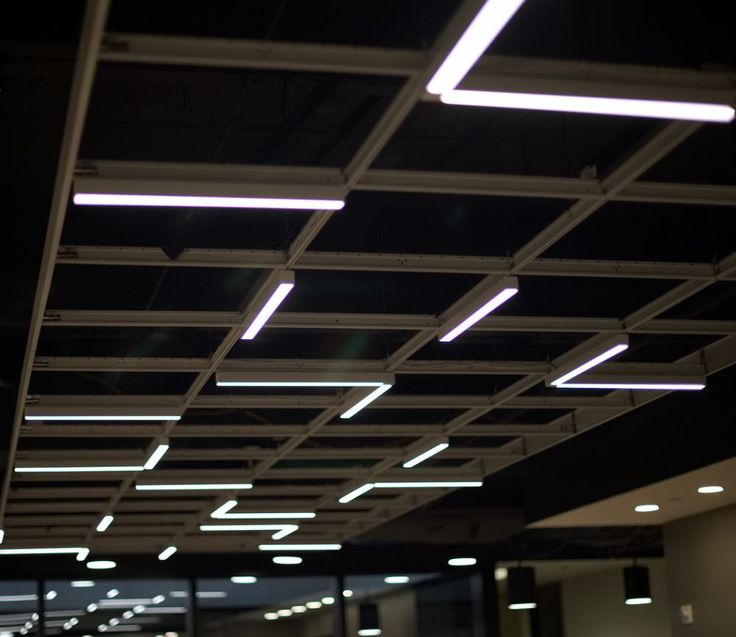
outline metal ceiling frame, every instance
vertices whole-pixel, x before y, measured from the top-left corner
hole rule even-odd
[[[545,250],[610,201],[736,206],[736,186],[640,182],[637,178],[700,128],[699,124],[675,122],[666,125],[602,178],[561,178],[369,169],[371,164],[418,102],[428,99],[423,87],[481,4],[481,0],[464,1],[430,53],[340,46],[113,34],[102,37],[108,2],[88,0],[51,214],[20,387],[8,467],[0,501],[0,525],[11,531],[7,544],[18,544],[18,534],[40,544],[75,538],[99,552],[152,552],[173,544],[186,551],[254,550],[260,538],[205,536],[196,531],[211,511],[238,492],[165,495],[133,490],[138,473],[116,479],[92,473],[63,476],[72,486],[36,487],[48,474],[12,474],[14,462],[109,459],[140,461],[145,451],[17,450],[19,438],[146,438],[148,446],[166,438],[222,438],[223,448],[169,450],[166,461],[248,463],[248,469],[155,469],[156,480],[206,479],[253,480],[257,485],[242,502],[270,510],[297,506],[319,511],[316,520],[304,521],[295,536],[305,541],[346,540],[448,493],[447,489],[368,495],[342,507],[335,500],[359,481],[421,479],[479,479],[660,397],[668,392],[615,391],[605,396],[527,395],[550,371],[615,333],[718,336],[718,340],[668,365],[608,363],[599,372],[712,374],[736,362],[736,322],[660,319],[656,316],[719,281],[736,281],[736,253],[714,264],[542,259]],[[195,169],[200,178],[222,179],[222,167],[130,162],[77,162],[77,154],[97,61],[326,72],[403,77],[405,82],[344,170],[230,165],[225,172],[255,179],[269,171],[272,178],[294,185],[324,183],[350,191],[533,197],[574,201],[564,213],[510,257],[313,252],[307,249],[334,213],[315,211],[287,251],[187,249],[173,261],[158,247],[58,246],[74,169],[88,181],[123,174],[131,178],[163,178]],[[404,345],[382,360],[339,361],[357,373],[507,375],[520,377],[500,391],[487,395],[383,395],[365,409],[450,409],[458,413],[443,424],[332,424],[342,407],[359,395],[354,389],[338,395],[212,395],[200,393],[214,372],[327,371],[335,360],[228,359],[262,288],[257,288],[239,312],[183,312],[67,310],[45,308],[55,264],[251,268],[277,272],[284,269],[479,274],[485,278],[439,315],[276,313],[266,328],[413,331]],[[473,327],[474,331],[584,333],[592,336],[554,361],[423,361],[410,358],[438,335],[442,323],[482,289],[508,275],[668,279],[679,282],[665,294],[622,318],[490,316]],[[659,95],[734,101],[734,75],[488,56],[477,65],[466,82],[510,88],[534,84],[642,97],[655,87]],[[34,356],[41,329],[80,327],[215,327],[227,333],[211,358],[107,358]],[[312,409],[320,412],[306,424],[212,424],[170,421],[163,424],[58,425],[22,422],[27,399],[34,405],[137,406],[176,402],[196,421],[198,409]],[[31,373],[65,371],[190,372],[195,378],[183,396],[27,396]],[[408,451],[447,435],[483,441],[483,446],[452,446],[438,458],[460,461],[460,466],[403,470],[398,467]],[[498,409],[558,409],[562,415],[545,424],[479,424],[478,419]],[[105,535],[94,534],[100,512],[115,511],[116,521]],[[272,440],[273,447],[230,447],[233,438]],[[356,439],[354,447],[328,448],[317,443],[327,438]],[[309,461],[345,461],[341,466],[303,466]],[[45,499],[55,499],[55,514],[43,509]],[[116,485],[86,486],[103,479]]]

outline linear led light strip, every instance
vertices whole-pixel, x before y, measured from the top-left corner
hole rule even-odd
[[[290,271],[280,271],[274,276],[269,284],[270,290],[269,297],[252,320],[241,337],[242,340],[253,340],[268,320],[292,290],[294,286],[294,273]]]
[[[442,94],[455,88],[470,70],[476,62],[502,30],[525,0],[487,0],[435,73],[426,87],[428,92],[435,94]]]
[[[268,552],[271,551],[289,551],[293,552],[316,551],[336,551],[341,549],[342,545],[338,543],[331,544],[327,543],[323,544],[280,544],[262,544],[258,546],[259,550]]]
[[[103,516],[103,517],[98,524],[96,528],[96,531],[101,533],[106,531],[112,523],[114,519],[114,515],[108,514]]]
[[[215,519],[313,519],[317,515],[313,512],[253,512],[229,513],[238,504],[238,500],[229,500],[212,512],[211,517]]]
[[[14,471],[18,473],[77,473],[100,472],[136,472],[154,469],[169,448],[168,440],[156,446],[143,465],[83,465],[61,466],[32,466],[22,465],[14,467]]]
[[[82,552],[90,550],[84,547],[35,547],[33,548],[22,548],[0,549],[0,555],[43,555],[66,554],[78,554]]]
[[[733,107],[726,104],[606,97],[548,94],[538,94],[494,91],[464,90],[451,90],[440,95],[440,99],[444,104],[546,111],[654,118],[725,123],[732,121],[736,113]]]
[[[181,419],[181,414],[175,407],[116,407],[112,408],[106,407],[104,413],[100,413],[93,407],[86,406],[72,407],[67,406],[47,407],[40,405],[30,405],[25,408],[24,420],[29,421],[177,421]]]
[[[548,381],[547,385],[559,388],[580,389],[592,389],[615,390],[619,389],[672,391],[673,390],[701,390],[705,387],[705,383],[695,379],[684,380],[679,382],[675,381],[654,379],[645,381],[637,380],[603,380],[599,382],[568,382],[571,380],[626,350],[630,344],[627,336],[623,335],[606,340],[605,342],[557,369]]]
[[[338,499],[338,502],[345,504],[351,502],[374,488],[396,489],[409,488],[449,488],[482,487],[482,481],[403,481],[401,482],[377,482],[364,484],[352,490]]]
[[[73,201],[75,205],[107,206],[160,207],[178,207],[217,208],[301,210],[326,210],[337,211],[342,209],[346,203],[342,200],[297,198],[243,197],[183,195],[167,195],[112,193],[91,193],[79,192],[74,194]]]
[[[443,451],[449,447],[449,440],[446,438],[437,441],[428,448],[425,449],[418,454],[405,461],[402,465],[405,468],[412,468]]]
[[[242,532],[275,531],[271,538],[275,540],[279,540],[293,533],[299,529],[299,526],[294,524],[223,524],[219,525],[211,524],[203,524],[198,528],[203,532]]]
[[[224,490],[244,490],[253,488],[253,483],[194,483],[190,484],[182,483],[169,484],[157,483],[136,483],[135,489],[139,491],[185,491]]]
[[[428,84],[426,89],[430,93],[440,95],[440,99],[444,104],[578,113],[715,122],[727,123],[734,119],[736,112],[730,104],[590,96],[555,94],[541,94],[498,91],[456,90],[462,80],[523,3],[523,0],[488,0],[465,31]]]
[[[237,373],[219,372],[217,376],[217,387],[286,387],[325,388],[334,387],[338,388],[351,387],[374,389],[359,399],[339,416],[343,419],[349,419],[391,388],[395,381],[393,374],[381,374],[370,377],[359,375],[337,374],[321,374],[316,377],[308,378],[302,373],[286,373],[266,374],[259,376],[251,374],[246,375]]]
[[[478,299],[473,299],[470,304],[466,304],[449,319],[443,323],[443,332],[438,339],[442,342],[450,342],[518,293],[518,279],[514,277],[504,277],[485,291],[479,305]]]

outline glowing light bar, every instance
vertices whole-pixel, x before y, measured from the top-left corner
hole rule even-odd
[[[469,306],[465,306],[458,312],[460,319],[456,316],[446,321],[447,327],[445,332],[438,338],[442,342],[450,342],[518,293],[518,279],[514,277],[505,277],[487,289],[484,297],[490,296],[491,298],[478,307],[476,299]]]
[[[404,462],[402,466],[405,468],[412,468],[435,455],[443,451],[449,447],[449,441],[445,439],[440,442],[438,442],[429,448],[410,459]]]
[[[307,551],[333,551],[340,550],[343,546],[340,544],[259,544],[259,550],[264,551],[292,551],[296,552]]]
[[[494,40],[525,0],[488,0],[481,9],[464,32],[427,85],[427,91],[434,94],[442,94],[455,88]]]
[[[374,483],[374,488],[389,488],[393,489],[400,488],[450,488],[473,487],[482,487],[482,481],[417,481],[415,482],[378,482]]]
[[[90,588],[95,586],[95,582],[90,580],[76,580],[71,582],[71,586],[74,588]]]
[[[278,540],[283,538],[298,530],[298,525],[288,524],[223,524],[219,525],[203,524],[198,529],[203,532],[213,532],[222,531],[226,532],[269,531],[277,531],[272,535],[272,539]]]
[[[520,603],[513,603],[508,605],[508,609],[513,610],[526,610],[535,609],[538,605],[534,602],[522,602]]]
[[[46,547],[42,548],[24,548],[4,549],[0,549],[0,555],[42,555],[65,554],[77,554],[85,548],[83,547]]]
[[[382,635],[382,629],[378,628],[366,628],[362,629],[359,629],[357,634],[361,637],[376,637]]]
[[[143,466],[144,470],[153,470],[160,460],[161,460],[168,450],[170,446],[167,439],[159,444],[152,452],[146,461]]]
[[[724,123],[732,121],[736,113],[731,105],[723,104],[609,97],[520,93],[492,91],[460,90],[451,90],[440,95],[440,100],[445,104],[501,108],[622,116]]]
[[[246,520],[271,519],[277,520],[282,519],[312,519],[316,517],[316,513],[312,512],[253,512],[229,513],[230,510],[237,506],[238,500],[229,500],[211,513],[211,517],[215,519],[242,519]]]
[[[185,195],[162,195],[140,194],[106,193],[75,193],[73,199],[74,205],[113,206],[182,207],[209,208],[241,208],[295,210],[341,210],[345,204],[343,200],[252,197],[228,197]]]
[[[557,386],[563,388],[577,389],[626,390],[649,390],[672,391],[698,391],[705,389],[705,383],[658,383],[654,382],[650,383],[640,382],[613,382],[609,383],[601,382],[582,382],[578,383],[565,383]]]
[[[266,612],[264,615],[264,619],[270,621],[271,621],[279,619],[279,617],[278,613],[274,612]]]
[[[305,604],[307,608],[307,609],[314,610],[322,608],[323,605],[321,601],[309,601]]]
[[[20,602],[35,601],[39,598],[34,594],[22,594],[20,595],[8,595],[0,596],[0,602],[8,602],[6,603]]]
[[[593,349],[583,357],[583,362],[578,358],[565,365],[562,366],[555,371],[553,376],[547,382],[548,385],[559,387],[571,379],[598,365],[624,351],[628,348],[628,336],[617,336],[607,340],[599,346]]]
[[[17,473],[82,473],[105,472],[136,472],[144,470],[142,465],[112,465],[92,466],[88,465],[86,466],[16,466],[14,470]]]
[[[106,531],[112,523],[114,519],[114,515],[105,515],[100,521],[96,527],[96,531],[101,533]]]
[[[177,546],[169,546],[160,553],[159,552],[158,559],[160,561],[164,561],[170,558],[173,554],[177,552]]]
[[[303,563],[303,558],[296,556],[274,556],[272,559],[273,563],[281,565],[297,565]]]
[[[409,582],[410,578],[407,576],[388,576],[384,578],[384,582],[388,584],[404,584]]]
[[[81,562],[85,561],[90,553],[90,549],[88,548],[82,548],[84,549],[80,550],[76,557],[76,561]]]
[[[373,483],[367,483],[360,486],[339,498],[337,502],[344,504],[348,503],[352,501],[371,490],[375,487]]]
[[[252,584],[257,582],[257,578],[253,576],[234,576],[230,578],[230,582],[237,584]]]
[[[135,488],[139,491],[183,491],[216,490],[244,490],[253,488],[252,483],[203,483],[181,484],[164,484],[136,483]]]
[[[241,338],[243,340],[250,340],[254,339],[261,329],[294,287],[294,273],[291,271],[280,271],[274,277],[273,282],[275,286],[268,299],[247,328]]]
[[[0,529],[0,544],[2,544],[4,540],[5,532],[3,529]]]
[[[182,414],[174,407],[157,407],[153,406],[137,407],[108,406],[104,407],[74,406],[58,406],[28,405],[25,410],[24,419],[28,421],[179,421]]]
[[[348,419],[350,418],[390,389],[391,389],[392,384],[382,384],[346,411],[341,414],[339,418]]]

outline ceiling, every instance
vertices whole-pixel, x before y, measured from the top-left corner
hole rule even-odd
[[[426,81],[479,6],[479,2],[377,2],[364,12],[338,2],[300,3],[113,3],[107,16],[100,2],[83,29],[84,4],[46,15],[35,29],[22,20],[7,34],[3,57],[2,127],[19,154],[2,158],[13,178],[17,214],[5,221],[11,234],[2,292],[12,302],[3,320],[2,402],[8,439],[0,518],[7,546],[89,546],[95,554],[156,553],[176,544],[181,554],[253,552],[269,533],[200,533],[215,507],[234,497],[240,511],[292,509],[318,512],[289,538],[299,542],[339,541],[364,547],[402,537],[402,525],[462,506],[468,524],[499,509],[516,509],[515,525],[502,524],[506,536],[533,520],[735,454],[732,442],[712,442],[732,421],[731,389],[736,351],[736,239],[733,125],[451,106],[438,103],[425,94]],[[542,81],[640,91],[653,82],[685,95],[733,84],[736,53],[718,11],[681,13],[665,2],[648,3],[637,20],[581,1],[528,1],[472,72],[469,80],[531,87]],[[196,176],[223,170],[251,182],[258,179],[307,188],[328,185],[345,191],[346,207],[336,213],[74,206],[68,199],[72,181],[81,177],[175,175],[185,163]],[[559,390],[544,385],[554,369],[621,332],[630,336],[630,348],[601,372],[707,375],[703,392]],[[360,394],[355,390],[224,389],[215,385],[215,373],[295,372],[395,374],[395,386],[347,422],[338,416]],[[24,422],[24,405],[35,407],[182,407],[182,420],[157,423]],[[451,344],[437,341],[444,324],[490,284],[507,275],[519,276],[519,294]],[[272,273],[293,270],[296,287],[255,340],[238,340]],[[16,474],[14,466],[106,463],[139,465],[164,438],[172,447],[153,472]],[[405,480],[485,480],[481,489],[377,489],[345,506],[336,499],[364,482]],[[248,492],[136,492],[135,482],[253,481]],[[449,436],[450,449],[409,472],[400,463],[440,436]],[[116,518],[105,534],[94,531],[103,513]],[[467,528],[445,538],[449,542],[471,541]]]
[[[661,525],[676,520],[733,504],[736,500],[736,457],[732,459],[711,465],[594,503],[535,522],[530,526],[537,528],[562,527],[615,526]],[[723,486],[723,492],[700,494],[698,489],[704,486]],[[659,511],[635,512],[635,506],[650,504],[659,506]]]

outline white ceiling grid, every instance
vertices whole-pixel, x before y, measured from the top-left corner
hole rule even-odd
[[[736,204],[736,187],[637,181],[642,174],[700,128],[697,122],[671,122],[603,177],[560,178],[370,169],[372,163],[419,101],[437,99],[424,91],[428,81],[483,2],[465,0],[428,55],[372,48],[112,34],[103,34],[108,2],[89,0],[15,419],[11,455],[0,501],[0,527],[6,529],[6,546],[90,546],[95,553],[158,551],[171,545],[190,552],[253,550],[273,533],[200,533],[198,527],[228,500],[238,499],[238,490],[176,494],[135,490],[135,482],[253,482],[233,512],[316,511],[285,542],[342,542],[446,494],[450,489],[387,489],[342,506],[337,498],[367,482],[475,481],[662,396],[666,391],[616,391],[604,396],[524,395],[557,368],[616,334],[690,334],[720,337],[713,343],[668,364],[605,363],[606,373],[709,375],[736,362],[736,321],[660,319],[658,315],[719,281],[736,281],[736,253],[714,264],[545,259],[542,253],[610,201],[728,206]],[[315,252],[308,249],[334,212],[315,211],[287,251],[190,249],[172,262],[158,247],[60,246],[60,238],[97,62],[176,64],[401,76],[406,81],[344,170],[268,166],[269,174],[292,184],[331,183],[342,190],[519,196],[575,200],[563,214],[509,257],[483,257]],[[265,328],[406,330],[414,334],[385,360],[340,360],[340,368],[362,376],[496,374],[520,377],[504,389],[491,395],[402,395],[394,391],[383,395],[365,409],[452,409],[461,412],[443,424],[362,425],[334,420],[365,391],[356,387],[338,395],[201,395],[213,373],[239,374],[300,372],[312,376],[335,371],[336,360],[228,359],[271,279],[287,270],[305,269],[359,271],[484,274],[484,279],[438,316],[398,314],[275,313]],[[668,292],[623,318],[489,316],[472,328],[481,332],[566,332],[590,334],[585,342],[551,362],[412,360],[413,355],[443,332],[443,325],[471,300],[507,275],[523,277],[610,277],[681,281]],[[55,263],[85,265],[222,267],[268,269],[271,273],[242,312],[50,310],[45,307]],[[36,357],[40,330],[53,326],[219,327],[228,333],[212,356],[205,358],[135,358]],[[173,407],[190,416],[200,409],[305,408],[322,410],[312,421],[285,425],[191,424],[173,420],[160,424],[78,424],[22,423],[26,404],[47,408],[77,406],[106,410],[131,407]],[[645,95],[654,75],[651,69],[490,57],[481,61],[469,77],[472,85],[522,89],[542,78],[549,87],[603,85],[615,95]],[[189,372],[197,376],[182,396],[27,396],[30,374],[65,371]],[[115,487],[94,485],[104,477],[95,473],[64,474],[63,486],[34,488],[33,481],[51,481],[50,474],[13,473],[13,467],[34,464],[143,464],[147,451],[83,450],[84,437],[151,437],[151,445],[173,441],[165,460],[252,463],[250,470],[161,468],[126,473]],[[664,76],[668,95],[733,100],[732,78],[721,74],[673,71]],[[451,446],[439,457],[462,461],[459,467],[402,469],[401,464],[445,436],[497,438],[504,442],[484,448]],[[78,171],[91,181],[123,173],[127,176],[181,176],[193,167],[145,162],[85,162]],[[543,425],[478,425],[477,419],[498,408],[561,409],[562,415]],[[346,438],[411,437],[413,444],[393,447],[307,448],[304,442],[329,436]],[[65,438],[80,441],[79,450],[17,450],[19,439]],[[284,460],[371,460],[370,464],[327,468],[287,468],[275,466]],[[277,440],[274,448],[229,448],[227,440],[238,436]],[[222,439],[221,448],[177,449],[176,439],[185,437]],[[107,534],[94,532],[101,515],[113,512],[116,519]],[[228,167],[227,173],[256,178],[263,167]],[[248,503],[249,495],[281,497],[273,502]],[[263,480],[280,480],[282,485],[258,484]],[[54,498],[53,513],[42,501]]]

